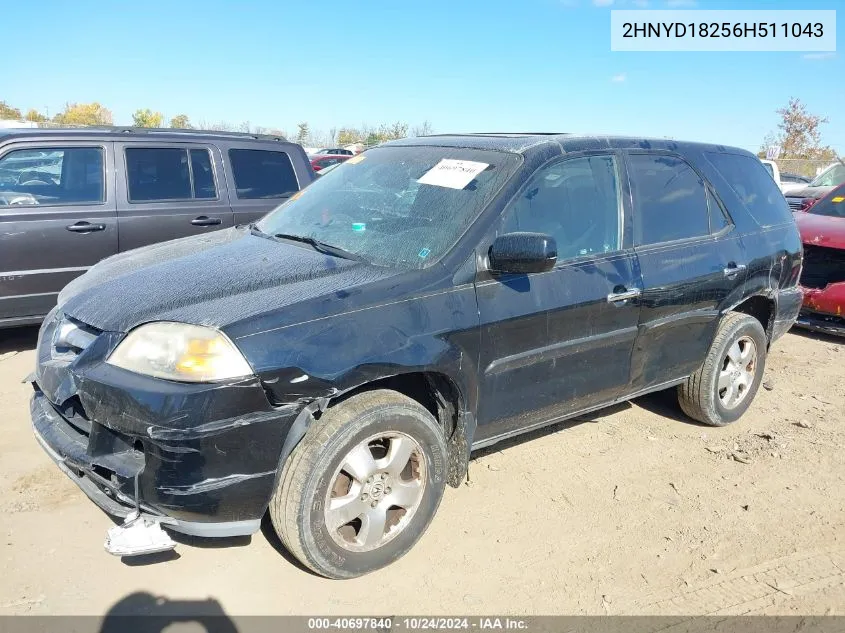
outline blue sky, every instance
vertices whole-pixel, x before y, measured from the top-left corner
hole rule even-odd
[[[845,153],[845,58],[843,54],[759,53],[666,53],[610,52],[610,8],[616,8],[795,9],[837,9],[842,0],[432,0],[304,1],[262,0],[146,1],[141,3],[41,0],[36,11],[26,3],[10,3],[2,9],[5,22],[16,27],[5,29],[0,98],[21,109],[60,110],[66,101],[98,101],[113,111],[116,124],[131,123],[131,113],[142,106],[161,111],[168,117],[184,112],[193,120],[241,122],[284,129],[292,135],[301,120],[316,130],[402,120],[413,125],[429,120],[437,132],[496,131],[582,131],[671,137],[724,143],[756,150],[767,132],[776,128],[776,110],[792,96],[801,98],[812,112],[830,117],[822,129],[824,142]]]

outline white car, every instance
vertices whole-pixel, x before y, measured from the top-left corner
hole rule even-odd
[[[766,160],[761,161],[784,194],[790,191],[794,191],[806,187],[811,180],[795,174],[788,174],[780,172],[778,165],[774,161]]]

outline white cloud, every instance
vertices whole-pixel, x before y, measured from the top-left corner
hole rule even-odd
[[[666,3],[667,7],[676,9],[687,8],[692,8],[697,6],[697,0],[667,0]]]
[[[620,74],[614,75],[611,79],[612,82],[619,83],[625,82],[627,78],[625,73],[621,73]]]
[[[814,60],[818,60],[831,59],[836,57],[836,52],[822,52],[820,53],[808,53],[803,55],[803,59]]]
[[[593,4],[598,7],[609,6],[611,6],[614,2],[614,0],[592,0]]]

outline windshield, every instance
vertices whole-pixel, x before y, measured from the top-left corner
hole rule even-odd
[[[807,212],[812,214],[835,217],[845,218],[845,187],[840,186],[824,198],[809,208]]]
[[[764,166],[772,177],[773,179],[774,177],[774,173],[772,165],[768,163],[763,163]]]
[[[816,177],[809,185],[811,187],[815,187],[836,186],[845,183],[845,165],[841,164],[836,164],[831,166]]]
[[[447,252],[516,170],[522,158],[517,154],[493,151],[427,146],[377,147],[348,160],[320,178],[261,220],[256,228],[269,235],[288,235],[311,238],[347,251],[370,263],[401,268],[424,268],[431,265]]]

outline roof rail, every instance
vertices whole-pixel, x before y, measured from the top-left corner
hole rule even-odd
[[[212,130],[207,130],[192,128],[153,128],[129,126],[85,126],[81,127],[70,126],[63,128],[59,127],[49,129],[67,129],[101,131],[115,133],[142,134],[163,134],[176,136],[186,134],[200,134],[220,137],[243,138],[249,138],[257,140],[273,140],[283,142],[287,142],[286,138],[280,135],[262,134],[243,132],[236,132]]]
[[[467,133],[454,133],[450,134],[444,133],[424,135],[430,137],[453,136],[501,136],[505,137],[526,136],[553,136],[567,134],[563,132],[469,132]]]

